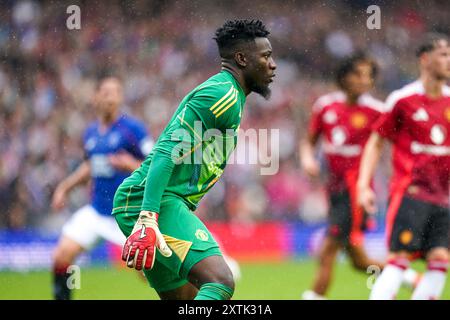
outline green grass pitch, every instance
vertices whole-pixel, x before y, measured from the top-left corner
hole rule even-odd
[[[300,299],[301,293],[311,285],[313,279],[316,263],[310,259],[304,260],[296,259],[283,262],[275,262],[241,263],[242,279],[237,282],[234,299],[284,299],[293,300]],[[81,268],[81,289],[75,290],[74,299],[157,299],[157,295],[133,270],[114,266]],[[51,274],[47,271],[25,273],[13,272],[0,272],[0,300],[9,299],[51,299]],[[336,264],[334,279],[328,294],[329,299],[367,299],[369,294],[366,284],[369,275],[355,271],[351,267],[345,260]],[[447,281],[442,299],[450,300],[450,281]],[[411,291],[402,288],[398,299],[408,299]],[[418,270],[423,270],[424,264],[419,262],[413,265]]]

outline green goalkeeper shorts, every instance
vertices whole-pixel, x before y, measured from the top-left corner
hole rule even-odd
[[[184,285],[188,282],[187,278],[190,271],[193,266],[200,261],[210,256],[217,255],[222,255],[218,245],[207,228],[200,220],[187,206],[181,199],[174,197],[164,196],[161,202],[159,217],[158,222],[160,230],[173,253],[171,257],[163,257],[157,249],[154,267],[150,270],[144,270],[144,273],[150,284],[157,292],[164,292],[176,289]],[[130,212],[122,212],[114,215],[119,227],[126,237],[130,235],[140,213]]]

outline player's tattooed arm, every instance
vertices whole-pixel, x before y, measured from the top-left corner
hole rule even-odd
[[[88,160],[82,162],[76,170],[62,181],[56,188],[53,194],[52,201],[52,208],[55,210],[60,210],[65,206],[66,202],[66,197],[69,192],[75,187],[88,181],[89,181],[91,169]]]

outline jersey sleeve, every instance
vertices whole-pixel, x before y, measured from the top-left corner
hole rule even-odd
[[[141,210],[160,213],[160,205],[163,194],[168,184],[174,168],[175,164],[172,158],[168,153],[159,151],[161,152],[155,152],[152,158],[148,172],[144,192],[143,203],[142,201]],[[177,142],[170,142],[175,146]]]
[[[183,157],[183,155],[188,154],[192,147],[193,142],[192,135],[189,129],[182,125],[181,120],[177,117],[171,120],[165,132],[160,138],[152,151],[152,159],[147,174],[142,205],[140,210],[156,212],[159,213],[161,200],[164,192],[170,180],[175,166]]]
[[[402,100],[397,101],[393,101],[391,95],[386,102],[387,107],[386,112],[382,113],[374,123],[372,127],[372,131],[377,132],[381,136],[390,140],[393,141],[395,140],[401,128],[402,122],[402,111],[401,113]]]
[[[92,124],[91,126],[88,126],[85,130],[82,137],[83,149],[83,156],[84,160],[88,160],[90,158],[90,154],[87,147],[88,142],[91,135],[92,128]]]

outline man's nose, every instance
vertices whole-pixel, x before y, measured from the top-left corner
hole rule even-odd
[[[269,62],[269,65],[270,69],[274,70],[278,67],[277,66],[273,58],[271,58]]]

